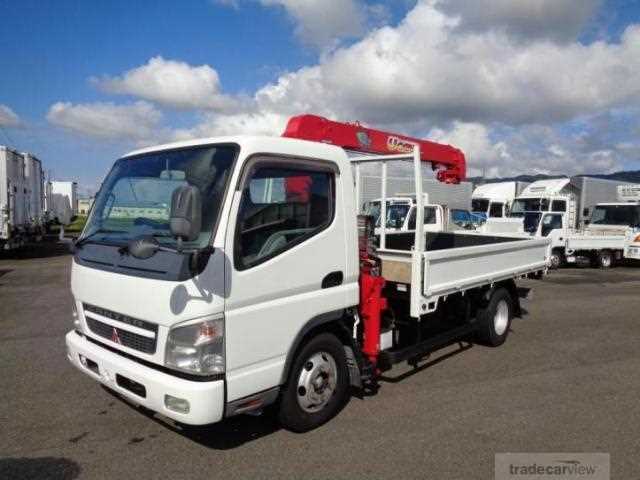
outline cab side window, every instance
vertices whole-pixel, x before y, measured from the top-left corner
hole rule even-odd
[[[489,216],[491,217],[498,218],[503,217],[503,203],[491,203],[490,208]]]
[[[240,270],[250,268],[278,255],[318,233],[330,225],[333,218],[335,197],[334,193],[335,173],[322,165],[317,168],[296,165],[259,163],[251,171],[244,185],[237,224],[234,252],[236,268]]]
[[[551,210],[554,211],[565,212],[566,210],[566,201],[562,200],[555,200],[552,202],[552,206]]]
[[[434,207],[424,207],[424,225],[436,224],[436,211]],[[411,210],[408,227],[409,230],[416,230],[416,209],[414,206]]]
[[[542,226],[541,231],[542,236],[548,236],[551,231],[555,229],[561,229],[563,225],[562,219],[562,215],[558,214],[548,214],[543,217],[543,222]]]

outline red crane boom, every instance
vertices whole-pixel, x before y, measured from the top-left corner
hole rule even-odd
[[[466,160],[462,151],[452,146],[364,127],[357,123],[345,123],[332,121],[320,116],[306,114],[290,118],[282,136],[287,137],[333,144],[348,150],[380,154],[387,154],[410,153],[413,149],[413,144],[419,144],[422,161],[430,162],[438,180],[445,183],[458,183],[466,179]]]

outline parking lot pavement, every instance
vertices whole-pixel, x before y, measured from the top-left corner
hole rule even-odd
[[[492,478],[495,452],[610,452],[613,478],[639,478],[640,472],[639,440],[640,424],[640,268],[617,268],[609,271],[570,269],[553,272],[541,282],[522,282],[536,289],[525,318],[515,320],[507,344],[497,349],[474,346],[458,353],[453,346],[432,356],[432,362],[413,374],[404,368],[392,371],[376,396],[353,400],[338,417],[320,429],[306,434],[294,434],[278,429],[271,416],[239,417],[206,429],[185,431],[123,402],[71,367],[66,359],[63,335],[70,327],[69,256],[52,244],[39,258],[0,258],[0,478],[102,479],[107,478],[217,478],[234,479],[257,478],[438,478]]]

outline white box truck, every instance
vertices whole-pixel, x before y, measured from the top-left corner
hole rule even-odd
[[[27,213],[31,226],[31,231],[38,236],[43,234],[45,221],[44,210],[44,175],[41,161],[31,153],[23,152],[22,155],[25,168],[25,183],[27,190]]]
[[[471,210],[472,185],[469,181],[453,185],[446,185],[431,178],[423,178],[423,193],[428,196],[428,203],[446,206],[452,209]],[[413,175],[413,170],[397,169],[387,176],[387,186],[389,198],[394,197],[410,198],[415,196],[415,191]],[[359,196],[358,206],[362,207],[367,203],[374,201],[379,201],[382,179],[381,175],[369,173],[373,169],[369,168],[361,175],[362,183]]]
[[[18,152],[5,146],[0,146],[0,248],[11,249],[22,246],[27,239],[30,226],[30,222],[28,210],[28,202],[27,187],[25,179],[25,166],[22,155]]]
[[[84,373],[131,401],[186,425],[210,424],[241,413],[255,412],[274,402],[281,425],[294,431],[309,431],[334,417],[349,399],[350,386],[375,390],[377,377],[398,362],[418,363],[426,354],[451,342],[472,338],[495,347],[505,341],[512,318],[521,313],[516,279],[545,270],[548,239],[495,237],[465,233],[424,233],[421,162],[436,166],[439,180],[452,184],[465,178],[465,156],[455,148],[307,115],[291,118],[283,137],[232,136],[181,142],[138,150],[118,159],[102,185],[85,228],[75,247],[70,284],[74,299],[73,328],[66,336],[68,359]],[[369,163],[407,162],[414,166],[417,216],[416,232],[374,235],[371,217],[359,215],[360,166]],[[386,221],[386,179],[384,173],[380,195],[382,221]],[[134,216],[113,215],[115,208],[139,212]],[[360,150],[370,155],[350,158],[349,150]]]
[[[67,225],[72,222],[72,218],[78,213],[78,203],[77,182],[69,181],[50,181],[50,198],[48,204],[49,215],[51,219],[63,225]]]

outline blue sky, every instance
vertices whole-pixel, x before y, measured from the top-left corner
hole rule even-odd
[[[494,173],[524,173],[533,163],[538,171],[576,173],[588,168],[593,174],[622,168],[640,168],[639,123],[640,93],[633,83],[640,84],[640,59],[633,47],[638,37],[623,34],[640,21],[640,2],[584,0],[585,7],[575,8],[576,2],[530,0],[530,11],[511,6],[504,0],[478,0],[479,9],[459,0],[421,1],[308,0],[308,8],[301,8],[292,0],[218,0],[109,2],[0,0],[0,15],[6,28],[0,29],[0,101],[13,115],[0,116],[0,143],[35,152],[58,179],[76,179],[87,188],[94,188],[117,156],[140,145],[189,137],[230,132],[231,127],[259,133],[277,133],[288,115],[308,111],[426,136],[461,145],[477,168]],[[150,75],[179,75],[192,86],[220,97],[219,103],[200,109],[196,97],[192,106],[166,92],[145,91]],[[139,133],[115,130],[106,136],[99,131],[100,121],[131,122],[133,128],[150,118]],[[544,79],[544,71],[536,71],[537,55],[558,60],[557,82]],[[478,67],[470,71],[448,53],[468,54],[475,48],[492,56],[472,55]],[[593,82],[585,82],[561,66],[573,63],[587,66],[583,76],[593,76]],[[504,55],[505,73],[495,69],[496,56]],[[628,70],[616,78],[616,62]],[[479,83],[475,72],[491,72]],[[390,81],[388,72],[394,72],[398,81]],[[132,70],[139,78],[124,78]],[[611,70],[597,65],[612,63]],[[155,58],[155,67],[144,69]]]

